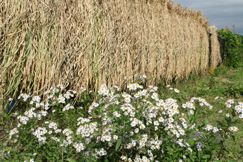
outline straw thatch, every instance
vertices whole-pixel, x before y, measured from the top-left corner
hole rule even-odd
[[[183,8],[179,5],[175,5],[172,0],[125,0],[121,1],[113,0],[82,0],[78,1],[66,0],[45,0],[41,2],[34,0],[19,0],[17,1],[1,1],[0,42],[1,78],[0,82],[1,94],[2,98],[15,97],[24,92],[39,95],[50,88],[62,84],[68,89],[76,90],[78,94],[82,92],[82,86],[88,90],[93,90],[97,91],[101,84],[105,83],[110,87],[116,84],[119,88],[124,82],[124,77],[127,76],[131,82],[135,74],[147,74],[148,84],[154,84],[164,78],[168,84],[173,78],[180,79],[188,76],[193,71],[197,73],[207,70],[209,49],[209,42],[207,33],[208,21],[201,12]],[[75,102],[80,98],[75,98]],[[216,42],[214,46],[218,46]]]
[[[211,37],[210,41],[211,39],[211,46],[213,47],[211,51],[211,65],[209,66],[213,66],[210,68],[214,68],[213,69],[217,67],[218,65],[222,63],[222,60],[220,52],[220,44],[218,40],[217,33],[216,34],[217,29],[216,26],[209,26],[208,30],[209,30],[210,33],[212,33]]]

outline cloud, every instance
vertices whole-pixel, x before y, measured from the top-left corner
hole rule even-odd
[[[180,3],[182,7],[186,7],[192,9],[200,10],[209,21],[210,26],[211,25],[215,25],[218,29],[226,28],[227,25],[228,29],[239,32],[239,34],[243,35],[243,0],[192,0],[174,0],[174,4]],[[235,25],[235,29],[233,30],[232,25]]]

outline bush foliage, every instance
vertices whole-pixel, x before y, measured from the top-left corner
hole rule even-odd
[[[238,68],[239,66],[239,61],[240,63],[239,56],[239,46],[242,45],[242,36],[235,34],[233,34],[231,30],[224,29],[218,30],[217,31],[218,36],[219,36],[227,39],[226,46],[226,58],[227,66],[235,68]]]

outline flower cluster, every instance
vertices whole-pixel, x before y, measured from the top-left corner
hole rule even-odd
[[[99,114],[98,118],[100,119],[101,123],[91,121],[95,120],[91,116],[87,118],[81,117],[77,119],[77,124],[78,128],[74,131],[68,128],[58,128],[59,124],[52,121],[45,121],[46,126],[38,127],[37,129],[31,128],[32,135],[37,138],[40,146],[45,144],[50,141],[55,141],[62,148],[73,147],[78,152],[83,153],[84,156],[92,156],[98,159],[103,156],[106,156],[108,151],[112,146],[116,146],[117,142],[122,138],[121,148],[128,150],[133,150],[145,153],[141,150],[148,150],[142,158],[137,153],[133,158],[131,154],[123,155],[119,158],[123,160],[134,161],[151,161],[155,160],[154,152],[159,152],[164,155],[166,147],[162,145],[165,141],[164,135],[175,144],[177,148],[185,148],[189,153],[183,156],[184,159],[195,151],[184,137],[185,137],[188,130],[193,130],[198,131],[197,127],[195,123],[191,123],[181,116],[178,105],[176,100],[169,98],[165,100],[159,99],[157,91],[158,87],[148,86],[147,90],[138,84],[129,84],[127,88],[134,91],[138,89],[143,89],[132,95],[125,93],[115,95],[115,89],[119,91],[118,87],[109,90],[105,84],[102,84],[98,92],[103,98],[96,102],[94,101],[89,107],[88,114],[92,115],[97,108],[102,108],[103,113]],[[11,139],[13,135],[18,133],[22,124],[26,125],[31,119],[36,118],[40,120],[48,115],[47,111],[49,108],[49,102],[40,102],[39,96],[35,96],[30,103],[34,106],[28,111],[24,112],[25,117],[20,115],[16,118],[20,120],[17,128],[10,130],[9,137]],[[61,90],[57,89],[51,89],[46,94],[50,94],[47,99],[53,99],[52,104],[58,103],[61,104],[66,103],[66,100],[75,95],[76,91],[69,91],[63,95],[59,95],[55,100],[54,96]],[[182,104],[181,107],[185,109],[189,109],[189,115],[193,115],[195,110],[194,101],[199,100],[201,106],[207,105],[211,109],[214,107],[201,98],[192,97],[190,101]],[[215,133],[221,130],[221,129],[208,124],[202,129]],[[108,145],[108,147],[90,148],[88,145],[92,143],[98,143],[102,146]],[[201,152],[204,145],[202,142],[196,141],[197,151]],[[235,110],[242,115],[243,109],[243,104],[235,106]],[[62,112],[75,108],[69,104],[62,108]],[[46,111],[33,112],[42,106],[45,108]],[[228,100],[225,107],[230,107],[234,101]],[[238,128],[233,126],[228,129],[231,131],[238,131]],[[22,96],[26,101],[29,96],[24,94]],[[54,137],[51,136],[53,132],[60,135]],[[177,94],[180,90],[174,89]],[[57,111],[53,110],[53,115]],[[59,89],[63,88],[60,84]],[[168,84],[167,88],[171,87]],[[123,101],[120,100],[122,97]]]

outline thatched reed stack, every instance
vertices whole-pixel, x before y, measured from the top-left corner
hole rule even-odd
[[[110,87],[114,85],[121,87],[126,75],[132,82],[134,74],[147,74],[148,84],[155,85],[160,79],[166,79],[167,84],[171,82],[173,78],[179,79],[188,78],[191,72],[202,73],[208,69],[209,53],[208,21],[200,11],[193,11],[187,8],[182,8],[178,3],[176,6],[172,0],[82,0],[78,1],[66,0],[45,0],[41,2],[35,0],[1,1],[0,42],[1,78],[0,82],[1,98],[15,97],[24,92],[39,95],[50,88],[55,87],[59,84],[63,85],[68,89],[76,90],[78,94],[82,92],[82,86],[88,90],[93,90],[97,91],[101,84],[105,83]],[[214,62],[218,62],[219,52],[219,45],[216,39],[213,39],[213,58]],[[215,37],[215,29],[209,28]]]

